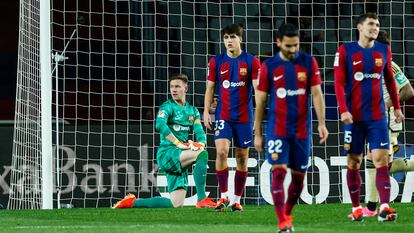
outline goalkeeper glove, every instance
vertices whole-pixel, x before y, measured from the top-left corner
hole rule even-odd
[[[189,148],[190,150],[189,143],[183,143],[177,139],[172,143],[177,147],[183,150],[188,150]]]
[[[200,150],[204,150],[205,146],[205,144],[201,142],[194,142],[190,140],[187,142],[189,142],[189,146],[191,150],[196,151]]]

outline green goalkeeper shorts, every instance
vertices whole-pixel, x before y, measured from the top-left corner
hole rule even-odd
[[[159,167],[161,171],[166,173],[167,180],[168,186],[168,192],[172,192],[178,189],[183,189],[187,190],[188,186],[188,169],[181,167],[180,159],[180,155],[182,150],[174,146],[168,147],[159,147],[157,154],[157,162]]]

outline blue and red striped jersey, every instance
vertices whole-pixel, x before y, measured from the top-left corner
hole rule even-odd
[[[253,90],[253,86],[252,81],[257,79],[260,67],[260,61],[253,54],[244,51],[236,58],[229,57],[226,52],[217,55],[209,60],[209,65],[208,80],[216,83],[218,91],[219,101],[216,109],[215,120],[224,120],[232,122],[243,123],[253,122],[253,104],[252,100]]]
[[[363,48],[356,42],[345,43],[339,47],[336,55],[334,64],[335,76],[335,90],[339,108],[341,114],[345,112],[349,112],[353,115],[353,120],[358,122],[362,121],[379,120],[386,119],[383,95],[382,83],[384,80],[390,95],[391,99],[396,109],[400,108],[397,91],[393,75],[391,59],[391,49],[385,44],[375,41],[373,47],[369,48]]]
[[[282,137],[304,139],[308,138],[311,133],[310,87],[321,84],[322,83],[318,65],[316,60],[309,55],[303,52],[299,52],[294,60],[288,61],[282,60],[279,53],[265,61],[262,65],[257,89],[269,93],[270,97],[269,104],[269,110],[267,114],[267,134]]]

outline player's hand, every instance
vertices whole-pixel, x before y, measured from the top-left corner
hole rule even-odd
[[[183,150],[187,150],[191,148],[190,147],[189,143],[184,143],[180,141],[177,139],[173,142],[175,144],[173,145],[177,145],[175,146]]]
[[[254,144],[255,148],[258,152],[262,152],[263,150],[263,136],[258,134],[255,134],[254,139]]]
[[[319,144],[321,144],[325,143],[329,135],[329,133],[325,125],[319,125],[318,128],[319,135],[320,139]]]
[[[194,142],[191,140],[189,140],[188,143],[189,144],[189,148],[193,151],[204,150],[205,148],[205,144],[201,142]]]
[[[341,121],[345,124],[351,124],[353,123],[352,114],[349,112],[345,112],[341,114]]]
[[[212,128],[212,121],[210,113],[208,111],[204,111],[203,116],[204,121],[204,125],[207,129],[211,130]]]
[[[394,114],[396,118],[395,121],[397,123],[401,123],[404,119],[404,115],[402,113],[401,109],[398,109],[394,111]]]

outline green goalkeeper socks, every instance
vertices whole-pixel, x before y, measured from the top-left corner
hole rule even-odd
[[[200,201],[206,198],[205,188],[206,184],[207,169],[208,155],[207,151],[203,151],[198,155],[193,172],[194,180],[196,186],[197,196],[198,201]]]
[[[173,205],[170,199],[163,197],[151,197],[153,198],[137,199],[135,200],[132,206],[134,208],[173,208]]]

